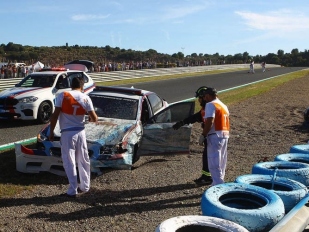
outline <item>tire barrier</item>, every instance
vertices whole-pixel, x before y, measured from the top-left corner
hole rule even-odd
[[[309,144],[303,144],[299,145],[295,145],[290,147],[290,149],[289,153],[302,153],[309,154]]]
[[[258,163],[254,164],[252,170],[252,174],[272,175],[282,177],[288,178],[299,182],[305,185],[306,187],[309,186],[309,164],[302,163],[298,162],[278,161],[273,161],[271,162],[266,162]]]
[[[241,183],[248,184],[261,187],[269,190],[273,192],[279,196],[282,200],[284,204],[285,209],[285,213],[287,213],[305,197],[308,192],[306,186],[296,181],[287,178],[281,177],[276,177],[269,175],[251,174],[247,174],[249,175],[238,176],[235,181],[235,183]]]
[[[216,232],[222,232],[226,231],[231,232],[249,232],[248,230],[241,226],[233,222],[219,218],[203,216],[187,215],[189,216],[180,216],[171,218],[164,221],[156,228],[155,232],[190,232],[194,231],[205,232],[209,231]]]
[[[216,217],[232,221],[246,228],[248,231],[253,232],[268,231],[282,219],[285,214],[284,205],[280,197],[273,192],[260,187],[247,184],[235,183],[226,183],[213,186],[208,189],[203,193],[201,203],[202,215],[207,216]]]
[[[275,157],[274,161],[284,161],[295,162],[299,162],[309,164],[309,155],[304,153],[288,153],[284,154],[280,154]]]

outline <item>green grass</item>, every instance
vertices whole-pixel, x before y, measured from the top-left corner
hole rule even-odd
[[[9,197],[21,193],[26,190],[32,190],[35,186],[43,184],[54,185],[61,183],[66,185],[67,181],[65,177],[55,177],[55,175],[47,173],[33,174],[24,174],[16,171],[15,155],[14,150],[9,150],[0,152],[0,168],[1,172],[0,177],[0,198]],[[238,103],[248,98],[259,95],[279,86],[289,81],[309,75],[309,70],[304,70],[282,76],[258,83],[225,92],[219,93],[219,98],[229,106],[233,104]],[[127,84],[132,84],[144,81],[149,81],[149,78],[139,78],[141,79],[113,82],[108,82],[108,85]],[[161,80],[171,78],[179,78],[185,75],[175,75],[174,76],[150,78],[153,80]],[[198,102],[196,104],[196,112],[200,109]],[[198,75],[204,75],[203,73]],[[106,85],[106,82],[102,83]]]

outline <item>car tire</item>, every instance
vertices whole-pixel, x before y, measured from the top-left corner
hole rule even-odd
[[[269,190],[273,192],[279,196],[282,200],[284,204],[285,209],[285,213],[288,213],[292,208],[298,204],[300,200],[304,198],[308,192],[306,186],[297,181],[290,179],[282,177],[276,177],[269,175],[251,174],[244,175],[236,177],[235,183],[239,183],[248,184],[261,187]]]
[[[226,183],[213,186],[208,189],[203,193],[201,203],[202,214],[205,216],[217,217],[234,222],[242,226],[251,232],[268,231],[282,219],[285,215],[283,202],[280,197],[273,192],[260,187],[247,184],[233,183]]]
[[[223,231],[236,232],[249,232],[248,230],[241,226],[233,222],[219,218],[205,216],[189,215],[187,216],[180,216],[171,218],[164,221],[156,228],[155,232],[183,232],[202,231],[225,232]]]
[[[42,124],[48,123],[50,120],[50,118],[52,114],[52,107],[50,103],[46,102],[42,102],[39,107],[38,109],[37,116],[37,121]]]
[[[276,175],[276,176],[288,178],[299,182],[305,185],[305,186],[309,186],[309,164],[302,163],[298,162],[278,161],[273,161],[271,162],[263,162],[254,164],[252,168],[252,174],[272,175]]]
[[[291,147],[290,148],[289,154],[290,153],[302,153],[309,154],[309,144],[302,144],[300,145],[295,145]]]

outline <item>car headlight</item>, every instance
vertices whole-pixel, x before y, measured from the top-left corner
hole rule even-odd
[[[39,97],[31,96],[30,97],[26,97],[19,99],[19,103],[30,103],[35,102],[38,98]]]

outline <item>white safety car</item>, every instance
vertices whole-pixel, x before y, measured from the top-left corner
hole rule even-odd
[[[89,95],[92,100],[95,110],[98,116],[98,123],[87,123],[87,115],[85,118],[85,129],[91,166],[91,171],[97,175],[101,174],[101,168],[108,167],[119,169],[130,169],[137,160],[142,155],[189,153],[189,149],[191,130],[191,125],[182,126],[176,133],[172,126],[174,123],[183,119],[194,113],[195,102],[181,102],[170,105],[155,93],[141,89],[118,87],[100,87],[95,88]],[[15,144],[16,162],[17,171],[28,173],[37,173],[41,171],[46,171],[57,174],[65,174],[60,171],[62,167],[60,143],[60,129],[56,124],[54,142],[48,140],[50,126],[48,125],[38,133],[37,149],[29,149],[20,144]]]
[[[20,81],[20,82],[13,87],[0,92],[0,118],[5,118],[27,120],[36,120],[40,123],[48,123],[51,115],[54,109],[54,102],[55,96],[64,91],[71,90],[71,80],[76,76],[84,79],[84,92],[89,93],[94,89],[95,83],[87,73],[77,70],[68,70],[65,68],[52,68],[50,69],[43,69],[38,72],[31,73]]]

